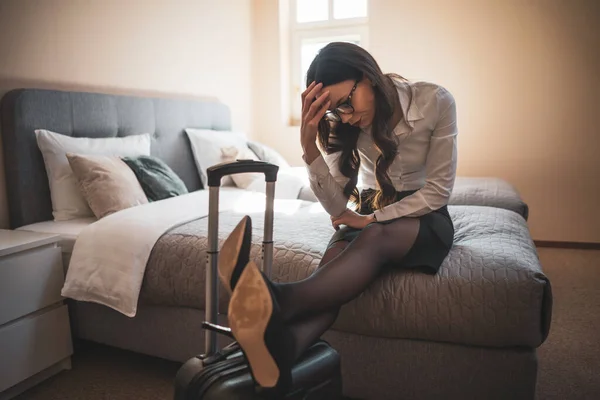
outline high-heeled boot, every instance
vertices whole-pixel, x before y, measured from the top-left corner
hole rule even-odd
[[[232,333],[239,344],[248,361],[253,378],[267,396],[283,396],[290,388],[292,384],[291,370],[293,365],[294,349],[293,336],[281,317],[279,307],[269,279],[262,273],[254,262],[250,261],[241,274],[230,300],[228,312],[229,323]]]

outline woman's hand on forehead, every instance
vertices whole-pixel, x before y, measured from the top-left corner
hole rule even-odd
[[[325,87],[322,87],[316,95],[315,99],[325,91],[330,91],[329,99],[332,100],[331,104],[332,108],[338,105],[347,98],[350,91],[355,83],[352,81],[345,81]]]
[[[331,100],[331,107],[335,106],[339,103],[339,99],[337,93],[329,90],[329,87],[325,87],[327,88],[323,88],[316,94],[315,99],[322,95],[324,93],[329,91],[328,100]]]
[[[322,87],[315,93],[315,99],[316,99],[326,91],[328,90]]]

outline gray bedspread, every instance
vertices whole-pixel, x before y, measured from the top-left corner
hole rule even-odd
[[[449,210],[456,227],[455,244],[437,275],[428,275],[417,271],[397,270],[379,278],[361,295],[343,307],[333,329],[375,337],[408,338],[486,346],[539,346],[548,334],[551,311],[551,286],[542,271],[525,220],[516,213],[498,208],[471,206],[450,206]],[[207,239],[207,219],[201,219],[178,227],[166,234],[156,243],[148,264],[141,294],[140,302],[203,309],[205,304],[204,292]],[[328,217],[317,205],[306,202],[294,215],[275,214],[273,280],[278,281],[295,281],[309,276],[317,267],[333,230]],[[263,218],[262,213],[251,213],[254,230],[251,258],[260,263]],[[220,244],[242,217],[242,213],[227,212],[220,215]],[[220,289],[220,310],[226,313],[227,297],[225,291]]]

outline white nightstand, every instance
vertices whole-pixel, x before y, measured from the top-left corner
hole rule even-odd
[[[0,230],[0,400],[9,399],[60,371],[71,368],[71,356],[73,352],[68,311],[60,293],[64,282],[64,274],[60,248],[58,244],[59,236],[25,231]]]

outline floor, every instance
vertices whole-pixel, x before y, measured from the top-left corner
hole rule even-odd
[[[600,250],[573,250],[539,249],[542,266],[552,285],[553,295],[553,317],[549,336],[538,352],[539,362],[538,389],[539,399],[589,400],[600,399]]]
[[[568,250],[543,248],[538,250],[543,268],[551,282],[554,298],[552,327],[549,337],[539,350],[538,400],[577,400],[600,399],[600,250]],[[74,357],[72,370],[64,372],[19,396],[18,400],[164,400],[173,398],[173,379],[179,364],[92,344],[88,345]]]

